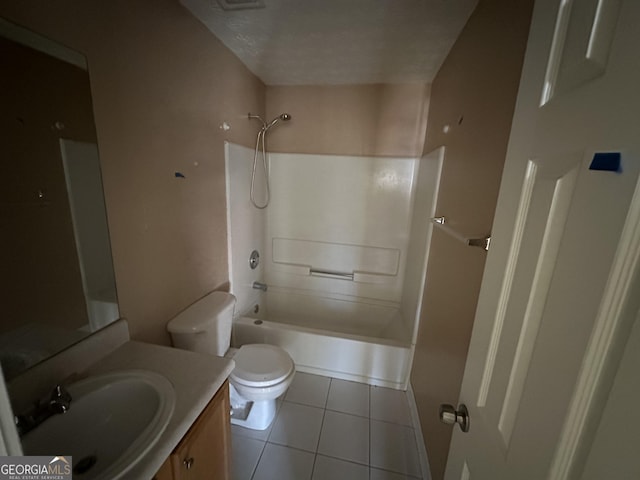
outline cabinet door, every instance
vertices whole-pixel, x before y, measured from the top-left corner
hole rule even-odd
[[[189,431],[171,455],[171,463],[174,480],[230,480],[230,443],[231,439],[230,420],[229,386],[227,380],[219,390]]]
[[[168,458],[163,464],[158,471],[151,480],[173,480],[173,474],[172,472],[170,458]]]

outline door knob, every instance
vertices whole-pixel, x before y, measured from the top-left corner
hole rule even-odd
[[[451,404],[441,404],[439,410],[439,417],[441,422],[450,425],[458,424],[463,432],[469,432],[470,421],[467,408],[464,404],[460,404],[457,411]]]

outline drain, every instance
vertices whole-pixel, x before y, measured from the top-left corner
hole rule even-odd
[[[261,320],[255,320],[253,323],[256,325],[260,325],[264,322]]]
[[[81,459],[79,462],[77,462],[73,468],[73,474],[80,475],[85,473],[91,469],[97,462],[97,458],[94,454]]]

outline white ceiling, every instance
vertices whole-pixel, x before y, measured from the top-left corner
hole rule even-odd
[[[243,63],[267,85],[320,85],[431,82],[471,13],[477,4],[477,0],[264,0],[265,8],[239,10],[223,10],[216,0],[180,0],[183,4],[241,59]]]

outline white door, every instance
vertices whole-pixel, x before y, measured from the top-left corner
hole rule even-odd
[[[630,329],[638,310],[638,252],[640,248],[640,193],[636,192],[640,159],[640,6],[639,0],[540,0],[536,2],[496,215],[491,248],[487,261],[459,403],[467,405],[470,419],[470,432],[454,431],[445,479],[507,480],[579,478]]]

